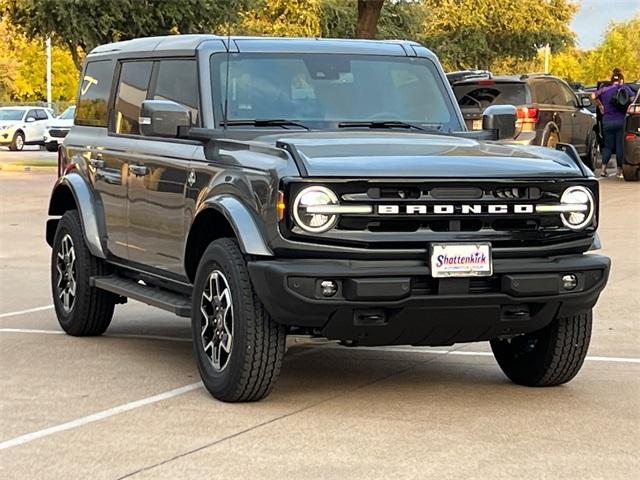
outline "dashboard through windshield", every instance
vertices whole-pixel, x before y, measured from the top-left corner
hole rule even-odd
[[[274,119],[297,121],[314,128],[330,128],[344,122],[406,122],[429,130],[434,129],[445,131],[462,129],[446,87],[434,63],[427,58],[370,55],[322,54],[268,54],[236,53],[211,55],[212,79],[214,98],[221,98],[222,105],[214,105],[220,125],[225,96],[228,92],[227,117],[228,122]],[[228,90],[226,84],[227,72],[229,80]]]

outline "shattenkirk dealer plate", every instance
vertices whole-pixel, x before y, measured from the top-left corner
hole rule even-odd
[[[432,276],[438,278],[458,277],[491,276],[493,272],[493,269],[490,243],[437,243],[431,244],[430,253],[430,264]]]

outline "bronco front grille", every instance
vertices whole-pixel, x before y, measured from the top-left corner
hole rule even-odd
[[[306,241],[381,249],[426,248],[429,242],[463,241],[490,241],[495,248],[541,246],[581,239],[593,235],[595,224],[580,232],[573,231],[564,226],[558,214],[536,213],[536,206],[542,204],[557,204],[563,191],[570,185],[583,185],[591,188],[597,203],[598,193],[596,180],[485,180],[453,180],[431,181],[408,180],[388,181],[336,180],[325,181],[311,180],[284,185],[287,198],[295,198],[296,194],[310,183],[323,185],[334,191],[340,200],[341,205],[372,205],[372,211],[367,214],[341,214],[334,229],[317,235],[304,232],[289,218],[285,219],[281,229],[288,237],[304,237]]]

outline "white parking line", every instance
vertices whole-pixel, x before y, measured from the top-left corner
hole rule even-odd
[[[387,347],[348,347],[357,350],[366,350],[413,353],[442,354],[465,356],[493,356],[492,352],[458,350],[449,351],[420,347],[411,347],[389,346]],[[120,338],[145,339],[165,341],[183,342],[188,343],[192,341],[190,338],[135,334],[107,334],[103,337],[112,338]],[[586,361],[595,361],[621,363],[640,363],[640,358],[626,357],[594,356],[587,356]],[[64,331],[50,330],[26,329],[10,328],[0,328],[0,333],[53,334],[64,334]],[[333,344],[316,344],[311,347],[305,347],[305,352],[299,352],[295,355],[301,355],[315,352],[319,347],[323,347],[331,349],[344,349],[345,347]]]
[[[83,417],[61,424],[41,430],[33,432],[0,442],[0,450],[2,450],[27,443],[50,435],[82,426],[95,422],[129,411],[148,405],[172,398],[197,389],[203,386],[201,382],[197,382],[165,392],[111,408]]]
[[[463,356],[485,356],[492,357],[494,353],[490,352],[477,351],[455,350],[451,351],[431,349],[426,349],[419,347],[400,347],[391,346],[387,347],[349,347],[358,350],[371,350],[393,352],[419,353],[456,355]],[[613,362],[621,363],[640,363],[640,358],[626,357],[592,356],[587,356],[585,360],[590,361]],[[333,346],[330,348],[345,348],[338,346]]]
[[[23,310],[17,311],[4,313],[0,314],[0,318],[4,318],[8,317],[21,315],[40,311],[51,309],[53,308],[53,304],[45,306],[39,307]]]

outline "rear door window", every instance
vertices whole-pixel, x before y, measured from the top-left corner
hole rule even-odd
[[[79,87],[79,97],[76,110],[75,125],[106,127],[108,122],[108,106],[112,83],[115,63],[110,60],[105,60],[101,61],[92,61],[87,64]]]
[[[534,103],[557,105],[567,105],[567,98],[560,85],[557,81],[550,79],[539,79],[531,82],[531,86]]]
[[[115,108],[114,129],[115,133],[136,135],[140,134],[139,125],[139,115],[142,102],[147,98],[148,87],[152,69],[153,62],[149,61],[132,61],[123,63],[122,64],[116,98]]]
[[[195,60],[163,60],[159,62],[156,83],[153,98],[155,100],[169,100],[180,104],[190,110],[192,125],[199,125],[198,77],[197,64]]]
[[[465,83],[460,85],[454,85],[453,89],[460,108],[478,108],[483,110],[492,105],[522,105],[527,103],[526,96],[526,89],[524,83],[504,83],[482,84],[473,83],[469,84]]]

